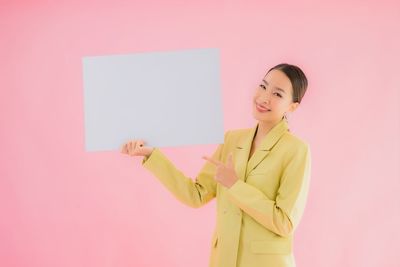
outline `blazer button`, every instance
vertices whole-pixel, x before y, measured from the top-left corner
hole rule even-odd
[[[227,211],[225,208],[223,211],[224,214],[228,212]]]

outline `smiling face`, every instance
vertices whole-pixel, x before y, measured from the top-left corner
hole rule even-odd
[[[298,104],[297,102],[293,102],[293,88],[290,79],[281,70],[273,69],[264,77],[255,92],[253,98],[253,117],[260,122],[265,122],[269,124],[276,124],[281,120],[286,112],[293,112],[297,108]]]

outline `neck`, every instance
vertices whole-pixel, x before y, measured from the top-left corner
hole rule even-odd
[[[256,139],[260,140],[263,139],[274,126],[280,122],[273,122],[259,121],[256,135]]]

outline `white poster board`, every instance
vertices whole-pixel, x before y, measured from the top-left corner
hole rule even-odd
[[[224,133],[220,75],[220,60],[219,49],[213,48],[203,48],[174,51],[83,57],[84,116],[85,130],[85,151],[102,151],[119,150],[124,143],[130,140],[141,139],[145,141],[145,146],[160,147],[170,147],[187,145],[214,144],[223,143],[223,137]]]

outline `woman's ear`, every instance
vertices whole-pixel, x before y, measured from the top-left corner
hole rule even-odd
[[[294,102],[290,104],[289,110],[290,112],[294,112],[297,108],[299,106],[299,102]]]

